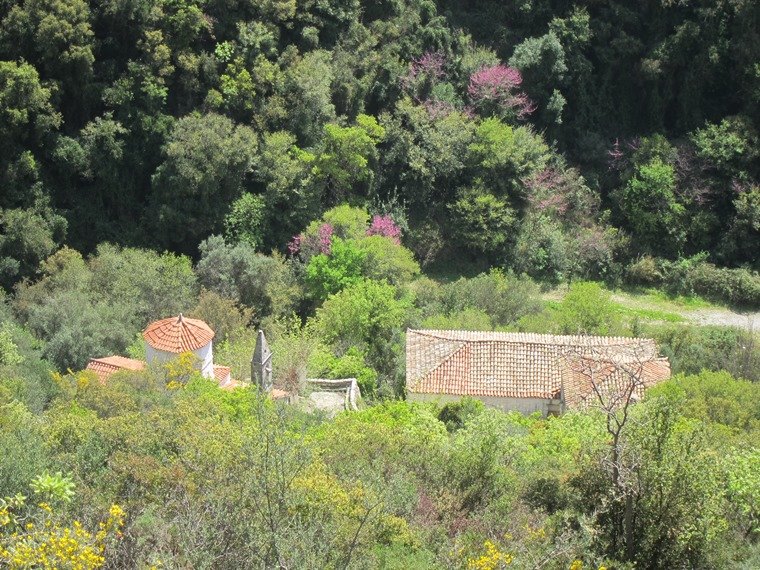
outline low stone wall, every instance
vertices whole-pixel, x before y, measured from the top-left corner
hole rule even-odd
[[[306,383],[308,387],[315,391],[334,392],[344,393],[344,406],[346,410],[353,411],[358,410],[358,401],[361,396],[358,384],[355,378],[350,378],[346,379],[307,379]]]

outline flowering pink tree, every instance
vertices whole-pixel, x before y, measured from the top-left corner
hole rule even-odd
[[[413,60],[409,65],[409,69],[406,75],[401,78],[402,87],[406,89],[412,88],[419,82],[424,80],[433,81],[443,78],[446,74],[444,69],[446,62],[445,56],[440,52],[433,52],[431,51],[424,54],[418,58]]]
[[[408,72],[400,80],[401,87],[419,102],[427,99],[432,89],[439,81],[445,77],[446,58],[441,52],[435,51],[430,51],[415,59],[410,62]]]
[[[287,246],[289,253],[293,256],[303,253],[309,257],[321,253],[328,255],[331,253],[332,239],[334,233],[334,229],[332,225],[328,223],[323,223],[315,234],[301,234],[294,236]]]
[[[521,118],[533,112],[535,107],[528,97],[518,89],[522,82],[522,77],[518,69],[500,64],[482,68],[471,75],[468,87],[468,95],[474,104],[481,107],[495,107],[499,110],[514,113],[517,117]]]
[[[548,215],[555,219],[561,220],[576,227],[589,227],[593,224],[599,210],[599,195],[589,188],[577,169],[569,168],[564,170],[553,166],[549,166],[521,180],[524,190],[528,205],[534,210]]]
[[[372,219],[370,226],[367,230],[367,236],[378,235],[390,238],[395,244],[400,244],[401,231],[390,216],[386,215],[382,216],[376,214]]]
[[[625,159],[625,154],[621,147],[620,141],[617,137],[613,143],[612,148],[607,151],[609,159],[608,158],[609,169],[618,171],[622,170]]]
[[[302,233],[297,235],[293,236],[290,242],[288,242],[287,247],[288,251],[291,256],[296,256],[300,252],[301,248],[301,243],[303,239]]]
[[[320,253],[323,253],[329,255],[331,251],[332,239],[334,233],[334,229],[332,225],[328,223],[325,223],[320,226],[317,238],[317,247]]]
[[[540,212],[551,212],[563,217],[570,206],[565,181],[560,171],[552,167],[548,167],[540,171],[533,173],[521,181],[526,191],[528,202],[534,209]]]

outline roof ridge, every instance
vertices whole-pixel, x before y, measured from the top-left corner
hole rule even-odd
[[[570,342],[564,343],[550,342],[550,339],[563,339],[571,341],[577,341],[597,339],[605,341],[601,346],[607,345],[616,346],[620,344],[644,344],[655,343],[654,339],[643,337],[631,337],[596,335],[558,335],[546,333],[533,333],[498,331],[472,331],[457,329],[448,330],[434,329],[407,329],[407,333],[413,333],[427,337],[453,341],[480,342],[506,342],[528,344],[550,345],[567,344],[587,344]],[[478,338],[474,335],[493,335],[493,338]],[[497,338],[501,335],[515,338]],[[473,338],[461,338],[471,335]]]

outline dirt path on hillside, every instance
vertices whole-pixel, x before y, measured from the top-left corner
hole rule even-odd
[[[681,312],[682,316],[691,322],[701,325],[709,325],[728,326],[742,328],[748,330],[760,331],[760,312],[739,313],[728,309],[700,309],[691,311]]]
[[[672,307],[667,307],[660,310],[681,315],[687,322],[702,326],[729,326],[757,332],[760,332],[760,312],[739,312],[726,308],[717,308],[691,309]],[[613,294],[612,299],[624,306],[635,308],[649,308],[649,304],[621,295]]]

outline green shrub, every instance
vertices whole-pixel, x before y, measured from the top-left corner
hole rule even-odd
[[[698,374],[703,369],[715,371],[726,370],[736,377],[760,382],[760,342],[755,334],[735,328],[723,327],[708,327],[671,325],[648,327],[644,330],[645,334],[656,339],[663,354],[669,358],[674,373]]]
[[[190,317],[202,320],[208,324],[214,332],[214,345],[217,346],[225,341],[230,340],[243,333],[251,322],[253,317],[253,312],[251,308],[240,305],[237,301],[223,297],[217,293],[203,289],[200,294],[196,305],[189,313]]]
[[[629,265],[626,269],[626,278],[628,282],[638,285],[655,286],[661,283],[663,279],[663,274],[657,260],[650,256],[644,256],[635,262]]]
[[[418,318],[421,320],[428,317],[440,315],[444,312],[443,301],[444,287],[440,282],[425,276],[421,276],[410,283],[404,288],[414,300],[414,305],[418,312]]]
[[[322,216],[322,222],[332,225],[335,235],[344,239],[357,238],[364,236],[366,232],[370,218],[370,216],[366,209],[349,206],[348,204],[343,204],[326,211]]]
[[[50,257],[42,264],[42,277],[36,282],[19,284],[14,302],[16,312],[35,335],[44,340],[43,356],[61,369],[81,369],[90,357],[123,352],[134,339],[134,335],[151,321],[184,312],[193,305],[198,286],[189,258],[168,253],[161,254],[148,250],[118,247],[102,243],[96,253],[86,260],[76,251],[64,247]]]
[[[461,191],[456,202],[450,205],[450,210],[453,218],[452,231],[462,248],[481,254],[492,260],[503,258],[509,238],[513,235],[516,224],[516,216],[515,211],[508,201],[480,188],[472,188]]]
[[[745,268],[725,268],[706,262],[707,254],[702,253],[692,257],[671,261],[645,256],[626,268],[626,277],[629,283],[648,286],[663,286],[670,294],[690,296],[698,295],[711,300],[751,308],[760,308],[760,273]]]
[[[569,291],[556,311],[556,320],[563,334],[594,334],[605,335],[616,334],[621,328],[620,317],[609,293],[603,289],[599,284],[591,282],[577,282],[572,284]]]
[[[608,283],[617,284],[621,278],[622,267],[620,262],[616,261],[617,254],[625,248],[626,239],[618,229],[610,227],[594,226],[587,228],[580,228],[569,243],[574,259],[570,265],[574,275],[585,280],[603,280]]]
[[[316,325],[323,338],[329,342],[343,342],[347,345],[371,343],[378,334],[386,335],[402,324],[408,305],[405,301],[396,298],[396,290],[388,284],[367,280],[356,283],[333,295],[317,310]]]
[[[26,489],[32,477],[42,471],[47,461],[42,435],[42,424],[39,417],[34,416],[21,402],[3,402],[0,392],[0,497],[12,496]]]
[[[720,268],[708,263],[701,263],[692,268],[688,273],[686,284],[687,291],[695,293],[711,300],[727,302],[733,304],[756,308],[760,308],[760,273],[743,269]]]
[[[539,298],[539,287],[527,277],[518,276],[495,269],[470,279],[462,278],[444,286],[442,298],[443,309],[446,314],[455,314],[471,308],[477,309],[488,315],[495,326],[505,326],[516,322],[525,315],[539,311],[542,305]]]
[[[420,266],[415,260],[411,251],[405,247],[396,243],[392,239],[379,235],[372,235],[355,240],[356,247],[365,254],[363,262],[363,275],[369,278],[379,280],[385,280],[394,285],[401,285],[409,282],[420,273]]]
[[[226,244],[221,236],[212,236],[202,242],[199,248],[201,256],[195,269],[200,284],[207,289],[215,292],[225,298],[234,300],[254,309],[257,320],[269,315],[288,315],[301,300],[302,291],[295,278],[293,267],[278,255],[267,256],[256,252],[252,246],[244,242],[233,245]]]
[[[342,356],[337,356],[323,346],[310,356],[308,367],[310,377],[337,379],[356,378],[363,397],[373,397],[377,387],[377,372],[367,365],[364,354],[356,347],[351,347]]]
[[[299,319],[294,315],[290,318],[278,321],[266,331],[271,344],[274,380],[278,386],[287,390],[298,392],[307,376],[308,368],[308,363],[312,356],[320,347],[320,341],[309,327],[301,328]],[[240,351],[241,363],[250,366],[250,357],[255,344],[252,340],[246,345],[242,346]],[[277,331],[271,330],[275,328],[282,329]]]
[[[46,407],[57,391],[50,374],[50,364],[42,359],[42,343],[32,337],[30,333],[8,318],[0,327],[0,386],[0,392],[7,391],[8,396],[21,402],[32,412],[39,413]],[[4,397],[0,396],[0,402]]]
[[[725,465],[727,473],[727,497],[733,508],[732,517],[736,525],[751,542],[756,542],[760,537],[760,450],[756,448],[736,451],[730,456],[726,458]]]
[[[685,209],[677,198],[675,172],[672,166],[655,157],[650,163],[637,165],[635,175],[628,180],[620,195],[621,207],[638,242],[650,251],[660,251],[665,250],[672,254],[680,252],[686,237],[685,225]]]
[[[443,239],[438,225],[430,221],[424,221],[409,229],[404,240],[404,242],[411,250],[422,267],[426,267],[435,261],[443,246]]]
[[[476,399],[468,397],[464,397],[458,401],[445,404],[438,413],[438,419],[445,424],[448,431],[453,432],[463,428],[469,419],[478,415],[485,409],[484,403]]]
[[[264,239],[264,230],[263,226],[265,214],[265,203],[262,197],[250,193],[246,193],[231,204],[230,211],[224,219],[224,236],[226,241],[233,244],[241,242],[245,242],[255,248],[260,248]]]
[[[535,279],[552,283],[559,283],[566,278],[571,269],[571,263],[568,240],[559,223],[543,215],[532,215],[526,217],[521,223],[516,243],[511,258],[511,267],[518,273],[524,273]]]
[[[448,315],[439,314],[428,317],[422,323],[423,329],[442,330],[460,330],[483,331],[493,330],[493,324],[491,319],[487,313],[480,309],[474,308],[466,308]]]
[[[569,502],[568,490],[557,477],[551,476],[537,478],[528,482],[522,496],[523,499],[530,507],[543,509],[547,514],[552,515],[557,511],[566,508]]]
[[[332,244],[330,254],[321,253],[312,257],[306,267],[306,282],[314,298],[319,302],[324,301],[328,296],[339,292],[348,286],[362,280],[362,271],[368,254],[358,248],[354,241],[334,238]]]
[[[685,399],[680,412],[687,417],[697,419],[743,431],[760,430],[760,384],[735,378],[727,371],[714,372],[703,370],[695,375],[678,374],[666,382],[647,391],[647,398],[654,398],[672,389],[676,389],[682,392]]]

